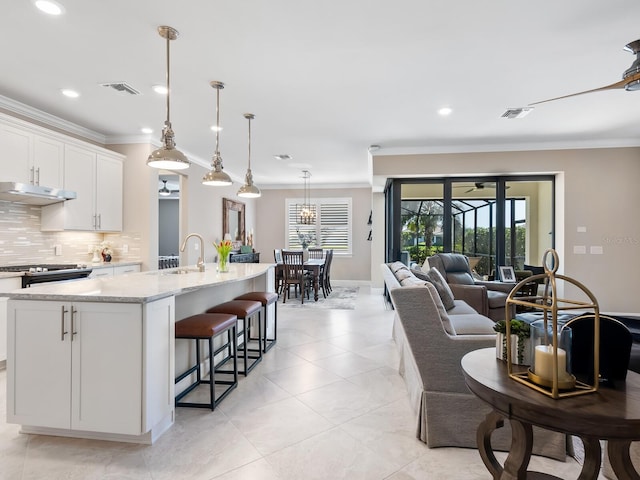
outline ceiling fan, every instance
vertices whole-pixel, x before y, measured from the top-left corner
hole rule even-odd
[[[163,181],[163,186],[158,190],[158,194],[161,196],[169,196],[175,193],[179,192],[179,190],[173,190],[168,188],[167,185],[167,181],[169,180],[161,180],[162,183]]]
[[[581,92],[558,97],[545,100],[529,104],[531,106],[580,95],[594,92],[624,88],[625,90],[630,91],[640,90],[640,39],[626,45],[624,49],[636,55],[636,59],[631,66],[631,67],[624,72],[622,80],[606,86]]]
[[[470,193],[474,191],[484,190],[486,188],[491,188],[495,189],[496,187],[496,183],[494,182],[476,182],[472,185],[474,186],[468,190],[467,190],[463,193]],[[458,188],[467,187],[470,185],[454,185],[454,188]],[[510,188],[506,185],[506,189]]]

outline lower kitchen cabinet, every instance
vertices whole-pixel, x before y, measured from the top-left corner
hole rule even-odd
[[[36,301],[32,300],[10,300],[8,309],[7,408],[7,422],[31,426],[109,434],[142,435],[174,409],[168,398],[173,392],[165,392],[168,378],[174,374],[166,368],[146,374],[143,366],[150,362],[165,366],[169,364],[173,327],[173,297],[148,304]],[[163,394],[163,399],[146,398],[151,392]],[[161,343],[149,349],[148,342]]]

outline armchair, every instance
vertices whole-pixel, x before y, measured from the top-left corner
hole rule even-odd
[[[459,286],[465,286],[467,290],[483,289],[485,293],[486,311],[477,311],[495,321],[504,320],[505,314],[506,299],[509,293],[516,284],[509,283],[483,281],[475,280],[471,272],[468,259],[465,255],[453,253],[439,253],[427,259],[429,266],[438,269],[451,288],[456,297],[459,290]],[[511,318],[515,314],[515,310],[511,312]]]

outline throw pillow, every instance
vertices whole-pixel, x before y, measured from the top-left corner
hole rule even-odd
[[[397,261],[390,264],[389,265],[390,270],[394,273],[395,273],[399,270],[403,269],[407,269],[408,271],[408,267],[403,263],[399,261]]]
[[[417,278],[426,281],[430,281],[430,280],[425,272],[421,268],[417,267],[416,268],[412,268],[411,271]]]
[[[435,287],[432,283],[428,282],[424,284],[432,300],[436,306],[443,327],[446,333],[450,335],[456,335],[455,329],[449,317],[446,312],[445,308]]]
[[[398,280],[401,284],[404,279],[411,277],[413,277],[412,273],[406,268],[402,269],[398,269],[394,274],[397,280]]]
[[[428,280],[433,284],[437,291],[441,299],[445,309],[449,310],[455,306],[454,297],[453,293],[450,288],[446,281],[442,276],[439,271],[435,268],[431,268],[427,273]]]

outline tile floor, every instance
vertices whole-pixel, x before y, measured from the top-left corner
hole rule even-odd
[[[18,426],[5,424],[6,394],[6,370],[0,370],[0,480],[84,479],[305,480],[335,480],[486,479],[490,478],[476,450],[451,448],[429,449],[415,438],[415,421],[402,379],[397,372],[398,356],[391,335],[392,311],[386,310],[381,294],[371,294],[367,287],[361,287],[355,310],[279,309],[278,343],[247,378],[242,377],[239,386],[214,413],[207,410],[178,408],[175,425],[152,446],[20,434]],[[566,479],[577,478],[580,468],[571,458],[565,463],[533,457],[531,467]]]

